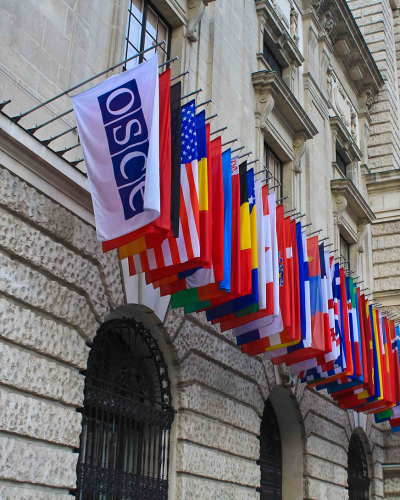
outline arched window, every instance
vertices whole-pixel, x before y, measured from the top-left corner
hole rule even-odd
[[[263,416],[260,431],[260,458],[259,463],[261,470],[260,500],[282,500],[282,450],[280,433],[278,421],[273,406],[268,399],[265,404]]]
[[[370,481],[368,475],[368,465],[365,451],[360,438],[355,434],[353,434],[350,441],[348,456],[348,484],[349,500],[369,500],[369,489]]]
[[[79,459],[77,469],[77,484],[76,497],[81,500],[128,500],[142,498],[161,500],[168,499],[168,471],[170,430],[175,413],[171,405],[170,381],[161,351],[149,331],[133,319],[110,320],[101,326],[96,335],[89,357],[85,385],[83,417]]]

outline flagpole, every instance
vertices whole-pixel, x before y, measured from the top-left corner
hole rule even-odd
[[[216,134],[220,132],[222,132],[228,128],[226,127],[224,127],[222,128],[210,133],[210,135],[212,135]]]
[[[232,140],[226,142],[221,145],[223,147],[229,144],[236,142],[238,139],[236,138]]]
[[[248,166],[259,161],[259,159],[255,159],[257,160],[254,160],[250,162],[247,163],[247,167]],[[258,172],[253,175],[256,175],[262,172],[262,171]]]
[[[197,90],[186,95],[182,97],[181,96],[181,100],[185,99],[186,98],[199,93],[203,91],[202,90],[201,88]]]
[[[190,71],[188,70],[185,72],[184,72],[173,78],[171,78],[171,83],[174,80],[186,75],[186,74],[190,74]]]
[[[207,121],[211,120],[219,115],[218,114],[218,113],[215,114],[205,119],[205,121]],[[223,128],[225,129],[228,127]]]
[[[246,147],[244,146],[240,147],[239,147],[234,150],[232,150],[232,154],[233,153],[237,151],[240,151]]]
[[[240,156],[239,155],[239,159],[245,157],[249,156],[249,155],[253,154],[251,150],[250,152],[244,154]]]
[[[212,99],[208,99],[210,100],[201,103],[195,106],[195,108],[197,108],[212,102]]]
[[[80,83],[53,97],[31,109],[26,112],[20,114],[10,118],[15,122],[17,122],[24,117],[63,96],[69,93],[103,75],[136,58],[151,50],[152,50],[167,42],[164,40],[157,44],[152,46],[121,62],[93,76],[81,83]]]

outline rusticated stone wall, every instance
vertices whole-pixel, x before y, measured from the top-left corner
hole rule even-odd
[[[124,299],[119,267],[115,254],[102,254],[94,229],[64,208],[0,166],[0,451],[0,499],[43,500],[71,498],[67,492],[75,487],[77,454],[72,451],[78,447],[81,428],[81,414],[75,410],[83,404],[84,377],[78,371],[85,369],[89,350],[85,343],[93,338],[99,325],[112,308],[122,304]]]

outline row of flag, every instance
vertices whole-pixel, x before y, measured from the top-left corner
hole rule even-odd
[[[341,408],[375,414],[377,423],[388,419],[394,431],[400,431],[400,401],[399,328],[372,305],[354,281],[318,240],[318,236],[308,237],[301,223],[286,217],[275,196],[251,168],[229,149],[222,151],[221,137],[213,138],[203,110],[197,113],[194,99],[181,105],[181,83],[171,84],[170,69],[158,76],[156,61],[150,60],[73,98],[74,108],[91,186],[98,234],[104,252],[118,248],[119,260],[128,259],[130,275],[144,273],[146,282],[160,291],[161,296],[171,295],[171,308],[184,308],[185,314],[204,311],[211,324],[219,324],[222,331],[231,330],[243,353],[252,356],[261,354],[275,364],[285,363],[305,383],[317,390],[326,389]]]

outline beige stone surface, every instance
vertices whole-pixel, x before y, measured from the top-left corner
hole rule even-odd
[[[259,439],[254,435],[214,420],[188,411],[178,413],[178,434],[180,439],[193,442],[193,443],[217,450],[227,452],[239,456],[257,461],[259,459],[260,451]]]
[[[13,392],[0,386],[0,430],[17,435],[24,436],[57,444],[78,448],[79,446],[79,436],[81,432],[81,427],[82,415],[76,411],[63,405],[53,403],[49,401],[36,399],[32,397]]]
[[[185,500],[189,499],[198,500],[212,499],[235,500],[259,500],[259,495],[254,488],[245,487],[213,480],[187,475],[178,475],[176,482],[177,483],[176,500]]]
[[[40,356],[6,343],[0,343],[0,355],[1,359],[0,368],[0,384],[6,385],[12,387],[74,406],[81,406],[83,402],[83,397],[84,377],[78,373],[76,369],[66,367]]]
[[[27,308],[20,306],[0,296],[0,315],[1,319],[0,336],[12,342],[33,350],[41,354],[50,356],[71,365],[81,369],[86,368],[87,359],[89,351],[82,336],[75,330],[53,320],[36,313]]]
[[[38,488],[33,488],[19,487],[15,485],[3,485],[1,480],[0,483],[0,498],[3,500],[71,500],[75,498],[65,493],[60,493],[55,490],[51,491],[44,491]]]
[[[242,485],[257,487],[260,481],[260,470],[255,462],[224,453],[213,450],[182,441],[177,444],[177,460],[176,469],[178,473],[185,472],[192,475],[206,477],[237,484]]]
[[[66,449],[53,447],[35,443],[21,439],[17,439],[0,435],[0,449],[3,451],[0,455],[0,479],[35,484],[39,484],[61,488],[70,489],[75,488],[76,476],[75,471],[78,455]]]
[[[311,478],[305,478],[304,485],[304,500],[320,500],[324,499],[335,500],[348,500],[348,494],[347,490],[341,487],[335,485],[329,482],[321,481]]]

